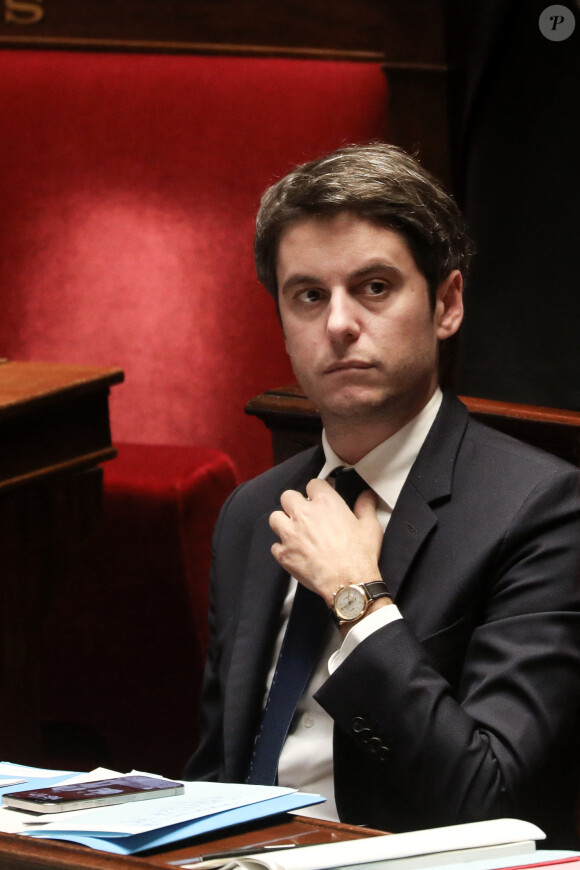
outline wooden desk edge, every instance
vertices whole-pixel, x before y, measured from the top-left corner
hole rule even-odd
[[[150,870],[154,868],[167,868],[171,861],[182,860],[197,854],[210,854],[216,851],[272,841],[292,840],[302,835],[301,828],[305,828],[308,835],[314,829],[322,834],[316,842],[336,842],[382,835],[386,832],[298,815],[286,815],[272,819],[270,825],[258,824],[240,829],[225,829],[208,836],[174,844],[170,848],[145,855],[119,855],[92,849],[70,842],[33,838],[16,834],[0,833],[0,870],[78,870]]]
[[[191,841],[187,844],[176,843],[171,850],[165,850],[163,855],[152,854],[149,859],[152,863],[161,861],[160,866],[166,866],[169,861],[190,859],[195,856],[212,854],[217,851],[230,851],[251,846],[259,847],[264,845],[275,844],[294,843],[298,845],[316,845],[384,835],[386,832],[302,815],[289,813],[269,818],[269,822],[262,820],[235,828],[227,829]]]
[[[500,416],[580,428],[580,412],[540,406],[536,406],[475,397],[459,396],[470,412],[480,416]],[[251,399],[247,404],[245,410],[247,414],[258,416],[265,413],[275,416],[279,415],[318,419],[318,412],[314,403],[307,399],[297,385],[288,385],[268,390],[262,394]]]
[[[25,473],[0,481],[0,493],[4,493],[13,489],[19,488],[23,485],[51,478],[57,475],[70,474],[93,468],[102,463],[116,458],[118,454],[118,449],[112,446],[98,451],[84,454],[56,464],[35,469]]]
[[[9,414],[19,410],[23,404],[50,402],[56,398],[73,394],[105,389],[124,381],[124,372],[117,368],[102,368],[91,366],[11,361],[5,361],[0,367],[0,415]]]

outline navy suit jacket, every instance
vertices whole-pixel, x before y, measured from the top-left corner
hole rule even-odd
[[[578,472],[570,465],[474,422],[458,399],[445,393],[441,409],[402,490],[385,534],[380,561],[381,572],[403,616],[364,640],[318,691],[316,698],[334,720],[335,793],[341,820],[394,832],[506,816],[530,819],[545,829],[552,845],[574,845],[571,806],[579,768],[575,752],[580,696],[580,514]],[[302,491],[323,465],[322,450],[306,451],[239,487],[225,504],[215,531],[210,604],[210,642],[202,703],[202,738],[184,774],[189,778],[244,782],[261,713],[266,679],[289,578],[269,553],[275,537],[267,521],[285,488]]]

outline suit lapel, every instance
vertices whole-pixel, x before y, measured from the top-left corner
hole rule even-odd
[[[450,394],[445,393],[441,407],[400,494],[385,534],[379,563],[383,577],[395,599],[419,551],[437,524],[436,505],[451,497],[453,473],[457,454],[467,425],[468,415],[465,406]]]
[[[394,600],[396,601],[400,588],[417,554],[437,522],[434,512],[418,492],[405,485],[392,516],[385,534],[379,562],[380,571]]]
[[[280,626],[280,612],[288,586],[289,577],[271,555],[270,548],[277,538],[268,525],[271,511],[280,509],[279,497],[285,489],[295,489],[304,493],[307,482],[318,474],[323,462],[323,452],[320,448],[305,458],[305,463],[290,477],[283,480],[276,496],[270,503],[263,505],[264,510],[255,523],[248,553],[247,567],[244,573],[244,589],[241,598],[241,606],[224,700],[224,739],[226,776],[238,779],[245,776],[252,738],[256,732],[256,717],[261,711],[266,679],[272,656],[272,651]]]

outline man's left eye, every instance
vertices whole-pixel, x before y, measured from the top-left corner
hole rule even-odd
[[[367,284],[367,290],[370,295],[379,295],[383,293],[388,289],[386,283],[382,281],[372,281]]]

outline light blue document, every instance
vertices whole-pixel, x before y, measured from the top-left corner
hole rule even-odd
[[[308,806],[323,801],[322,797],[277,787],[211,783],[189,783],[185,784],[189,800],[184,809],[180,796],[60,814],[58,818],[18,812],[19,830],[3,827],[25,836],[74,842],[105,851],[120,854],[130,854],[160,847],[222,829]],[[30,788],[43,788],[77,776],[74,772],[38,769],[0,762],[0,795]],[[2,778],[13,779],[19,776],[26,779],[25,783],[2,787]],[[0,813],[12,816],[15,811],[2,809]]]

